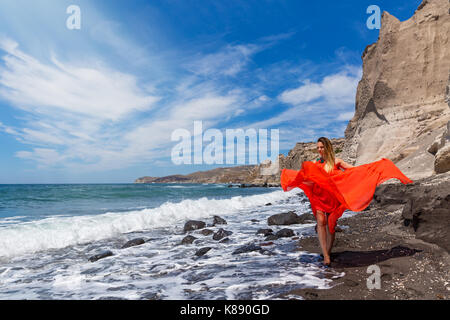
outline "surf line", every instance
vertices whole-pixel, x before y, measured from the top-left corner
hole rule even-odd
[[[214,307],[212,307],[190,306],[188,303],[186,307],[185,306],[181,307],[180,314],[183,315],[207,315],[209,319],[210,316],[211,317],[214,311]]]

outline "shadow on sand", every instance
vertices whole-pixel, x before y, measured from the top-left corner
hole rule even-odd
[[[423,251],[406,247],[401,246],[397,246],[390,249],[370,251],[346,251],[331,253],[332,267],[341,268],[362,267],[371,265],[393,258],[408,256],[411,256],[418,252]]]

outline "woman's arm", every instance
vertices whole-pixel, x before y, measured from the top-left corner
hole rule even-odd
[[[336,162],[340,165],[339,166],[345,169],[351,168],[354,167],[354,166],[347,163],[341,159],[340,158],[336,158]]]

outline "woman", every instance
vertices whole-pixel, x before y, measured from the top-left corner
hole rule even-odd
[[[317,232],[324,259],[324,264],[329,267],[331,263],[330,255],[335,237],[335,229],[338,219],[346,209],[353,211],[363,211],[370,203],[377,186],[388,179],[395,178],[405,184],[414,182],[408,178],[388,159],[384,158],[374,162],[358,166],[353,166],[336,157],[330,140],[325,137],[320,137],[317,142],[317,149],[320,156],[314,162],[304,161],[300,170],[283,169],[280,178],[281,186],[285,192],[299,186],[310,200],[312,210],[317,222]]]

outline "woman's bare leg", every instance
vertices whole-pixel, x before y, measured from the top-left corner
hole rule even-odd
[[[317,231],[320,244],[323,253],[324,259],[324,263],[328,265],[331,261],[330,262],[330,257],[327,248],[327,219],[323,211],[317,210],[316,215],[317,227]]]
[[[332,256],[331,255],[331,252],[335,238],[335,233],[331,234],[329,230],[328,226],[328,224],[326,228],[327,232],[327,249],[328,255]]]

